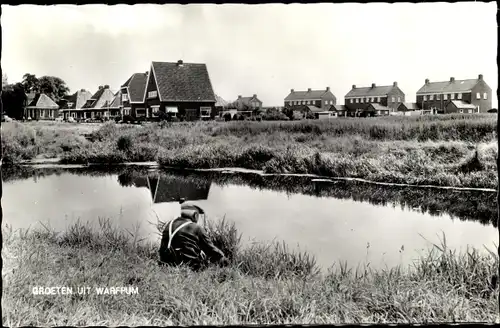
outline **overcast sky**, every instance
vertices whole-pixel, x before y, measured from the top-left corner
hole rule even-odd
[[[215,92],[227,100],[234,100],[239,95],[257,94],[266,106],[281,105],[289,90],[324,89],[329,86],[341,105],[351,86],[389,85],[396,81],[405,94],[407,101],[414,101],[416,92],[428,77],[432,81],[446,81],[452,76],[458,79],[476,78],[481,73],[494,92],[493,106],[497,107],[496,89],[498,84],[496,3],[462,3],[344,4],[195,5],[114,5],[2,6],[2,68],[10,83],[20,81],[25,73],[57,76],[65,80],[72,92],[82,88],[95,92],[99,85],[108,84],[114,92],[134,73],[148,71],[151,61],[178,61],[206,63]]]

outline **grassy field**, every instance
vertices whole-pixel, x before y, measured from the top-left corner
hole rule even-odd
[[[327,272],[319,272],[312,255],[292,253],[284,244],[262,245],[257,244],[244,249],[239,246],[239,234],[233,226],[222,221],[210,224],[207,229],[216,242],[231,258],[231,266],[224,268],[212,267],[200,273],[194,273],[185,268],[162,268],[157,265],[156,245],[143,243],[133,238],[134,234],[118,230],[102,219],[100,229],[95,230],[84,224],[73,225],[62,235],[48,229],[15,232],[7,228],[3,230],[2,267],[3,290],[2,301],[2,323],[6,326],[100,325],[105,326],[228,324],[296,323],[300,324],[321,323],[384,323],[388,322],[411,323],[452,322],[498,322],[498,285],[491,282],[493,275],[498,274],[498,255],[471,249],[466,253],[457,254],[446,249],[444,239],[410,268],[399,267],[377,270],[365,266],[353,271],[342,265],[333,267]],[[136,286],[138,294],[97,295],[94,291],[86,295],[76,294],[76,287]],[[32,295],[32,288],[38,286],[44,287],[67,286],[75,288],[73,295]]]
[[[200,168],[239,167],[262,170],[273,173],[310,173],[335,177],[353,177],[385,182],[454,186],[496,188],[498,184],[496,169],[496,159],[498,154],[497,133],[497,116],[493,114],[468,115],[457,114],[434,116],[367,118],[281,122],[231,122],[163,123],[140,126],[120,126],[109,123],[94,131],[91,142],[81,136],[80,126],[72,130],[54,130],[41,126],[36,127],[17,125],[6,126],[2,131],[2,146],[4,150],[4,163],[14,163],[37,156],[60,157],[64,163],[100,163],[105,164],[136,161],[157,161],[166,166]]]

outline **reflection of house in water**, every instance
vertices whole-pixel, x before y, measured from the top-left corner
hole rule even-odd
[[[161,203],[177,201],[181,198],[185,198],[186,201],[199,200],[207,200],[211,183],[210,181],[197,181],[196,183],[179,177],[160,177],[159,175],[156,177],[152,176],[142,177],[137,177],[133,179],[135,187],[145,187],[149,189],[154,203]]]

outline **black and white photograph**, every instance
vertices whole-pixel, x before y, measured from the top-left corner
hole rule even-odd
[[[500,323],[499,305],[498,156],[498,43],[497,2],[374,3],[220,3],[1,5],[1,112],[2,326],[171,326],[281,324]]]

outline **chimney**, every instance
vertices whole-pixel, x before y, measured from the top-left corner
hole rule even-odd
[[[183,65],[183,60],[178,60],[177,65],[177,66],[182,67]]]
[[[397,82],[394,82],[393,85],[395,88],[397,86]]]
[[[238,95],[238,99],[241,99],[243,97],[240,95]]]
[[[455,82],[455,78],[454,77],[450,77],[450,82]]]
[[[479,80],[483,80],[483,75],[481,74],[479,74],[478,78]]]
[[[330,91],[330,87],[326,87],[326,90],[327,92]]]
[[[311,92],[313,90],[310,88],[308,88],[308,92]]]
[[[98,88],[99,90],[103,89],[103,86],[99,86]]]
[[[294,89],[291,89],[291,93],[294,93]]]
[[[376,86],[376,84],[374,83],[372,83],[372,88],[375,88]]]
[[[253,94],[253,97],[256,98],[257,98],[257,94]]]
[[[352,89],[356,89],[356,85],[352,85]]]
[[[105,85],[104,88],[105,89],[109,89],[109,85]]]
[[[425,79],[425,84],[429,84],[429,79]]]
[[[85,89],[82,89],[79,91],[84,92],[85,92]]]

